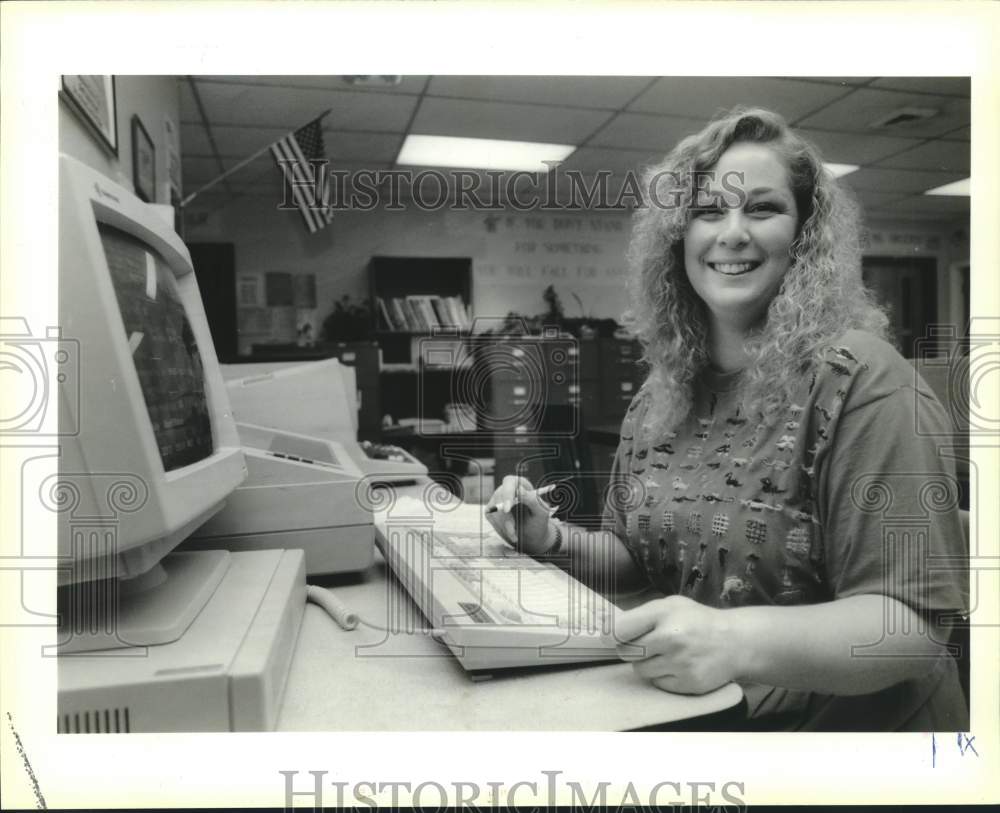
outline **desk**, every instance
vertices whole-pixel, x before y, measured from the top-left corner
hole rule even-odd
[[[731,710],[738,716],[743,693],[734,683],[704,696],[680,696],[663,692],[637,677],[629,664],[619,662],[512,670],[486,680],[473,680],[452,656],[447,648],[423,633],[385,633],[388,617],[410,621],[412,629],[426,629],[426,621],[376,551],[375,564],[364,573],[309,580],[330,588],[343,603],[367,621],[351,632],[343,631],[326,613],[311,603],[307,604],[291,667],[277,729],[289,731],[361,730],[366,731],[497,730],[623,730],[641,728]]]

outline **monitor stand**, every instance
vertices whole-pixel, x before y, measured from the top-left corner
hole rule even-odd
[[[200,553],[176,552],[169,555],[149,571],[131,579],[107,579],[63,586],[58,589],[57,604],[60,622],[56,648],[57,653],[65,654],[130,647],[159,645],[180,639],[222,582],[230,564],[228,551],[214,550]]]

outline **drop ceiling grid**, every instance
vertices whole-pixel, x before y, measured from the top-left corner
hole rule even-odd
[[[803,132],[817,142],[828,160],[862,165],[863,169],[846,179],[853,187],[909,200],[919,198],[926,182],[943,183],[968,175],[968,91],[968,81],[961,78],[863,77],[740,78],[718,77],[405,77],[399,87],[374,90],[345,87],[339,77],[194,77],[224,166],[231,166],[329,107],[334,109],[323,123],[327,150],[335,165],[357,164],[377,168],[392,164],[407,131],[583,144],[565,165],[591,171],[604,167],[618,174],[658,158],[682,136],[697,131],[717,108],[746,99],[774,107],[794,121],[799,115]],[[187,83],[181,82],[182,137],[186,184],[196,187],[211,169],[202,159],[213,156]],[[931,122],[890,134],[872,135],[869,121],[902,106],[940,106],[945,113]],[[937,205],[932,202],[915,204],[915,210]],[[954,211],[954,205],[939,204],[940,210]]]

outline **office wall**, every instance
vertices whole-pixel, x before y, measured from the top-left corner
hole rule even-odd
[[[510,311],[531,315],[545,311],[542,291],[553,283],[568,316],[619,317],[625,305],[625,253],[630,225],[628,216],[620,213],[556,213],[423,211],[411,206],[402,211],[341,212],[323,232],[308,235],[297,212],[277,211],[280,189],[276,186],[272,197],[239,197],[220,209],[190,219],[185,236],[188,241],[223,241],[235,243],[238,275],[262,275],[269,271],[315,274],[320,320],[331,311],[334,301],[347,293],[355,303],[368,297],[367,262],[372,255],[431,256],[472,256],[475,315],[500,318]],[[867,254],[894,256],[933,256],[938,260],[937,322],[958,322],[961,310],[956,283],[948,273],[954,263],[968,260],[968,221],[954,222],[869,220]]]
[[[321,318],[332,310],[334,300],[347,293],[355,303],[368,297],[367,263],[372,255],[472,257],[473,261],[473,309],[476,316],[503,317],[510,311],[530,316],[547,310],[541,293],[551,283],[559,295],[567,316],[619,317],[625,305],[625,252],[630,218],[622,213],[576,213],[425,211],[409,206],[403,211],[339,212],[331,225],[313,236],[307,233],[297,212],[277,211],[279,190],[273,199],[262,197],[236,199],[222,210],[189,221],[184,237],[190,242],[226,241],[235,243],[238,275],[262,275],[269,271],[316,274],[317,300]]]
[[[156,202],[170,203],[167,175],[168,150],[164,122],[169,120],[175,133],[179,133],[179,92],[176,76],[132,76],[116,76],[116,117],[118,133],[118,157],[111,155],[100,146],[97,139],[65,101],[59,103],[59,147],[61,152],[68,154],[99,171],[124,187],[134,191],[132,180],[132,149],[131,122],[133,114],[139,116],[154,145],[156,166]]]

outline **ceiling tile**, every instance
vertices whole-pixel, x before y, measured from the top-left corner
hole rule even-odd
[[[289,132],[286,127],[270,127],[266,128],[252,127],[238,127],[216,124],[212,124],[212,134],[220,156],[224,157],[230,163],[244,159],[255,152],[266,147]]]
[[[395,160],[403,140],[403,134],[362,133],[338,131],[325,131],[324,136],[327,154],[332,160],[345,161],[366,161],[375,163],[388,164]]]
[[[855,199],[866,209],[883,206],[891,202],[900,200],[907,196],[898,193],[884,192],[873,190],[858,190],[850,189],[851,193]]]
[[[400,94],[366,93],[260,86],[214,82],[197,82],[197,88],[207,115],[211,124],[230,124],[288,128],[292,129],[304,125],[327,109],[332,109],[324,120],[325,128],[388,131],[403,131],[417,101],[417,96]]]
[[[663,157],[663,153],[659,151],[629,150],[597,147],[582,147],[574,152],[564,163],[560,169],[573,170],[588,173],[603,171],[616,175],[623,175],[628,172],[634,172],[643,166],[659,161]]]
[[[738,77],[665,77],[660,79],[629,106],[627,110],[709,118],[736,105],[757,106],[771,109],[792,121],[843,95],[846,90],[838,85],[815,82],[806,82],[774,78]]]
[[[348,84],[341,75],[242,75],[225,76],[205,75],[192,77],[199,81],[235,84],[277,86],[292,88],[303,88],[372,93],[388,93],[419,94],[423,89],[428,77],[419,75],[406,75],[401,77],[400,84],[383,86],[361,86]]]
[[[918,92],[969,97],[971,90],[971,82],[969,77],[884,77],[876,79],[870,86],[876,88],[899,90],[910,92]]]
[[[970,151],[968,142],[934,140],[884,159],[878,162],[878,167],[921,169],[970,173]]]
[[[813,142],[820,150],[825,160],[838,163],[849,163],[861,165],[872,163],[879,159],[921,143],[919,140],[872,135],[868,133],[852,133],[825,131],[803,128],[798,128],[798,132],[804,137]]]
[[[185,156],[182,161],[182,178],[184,186],[187,191],[192,191],[196,188],[208,182],[220,174],[219,164],[214,158]]]
[[[182,162],[182,171],[185,190],[189,193],[218,177],[221,173],[217,163],[213,158],[185,156]],[[230,189],[254,184],[269,176],[278,177],[276,164],[268,153],[258,157],[225,179],[224,184]],[[237,160],[224,160],[224,166],[228,169],[236,165]]]
[[[548,108],[543,110],[536,106],[494,102],[466,101],[425,96],[410,129],[414,133],[465,137],[506,139],[565,144],[580,144],[612,114],[604,111],[569,108]]]
[[[949,96],[916,95],[899,92],[863,88],[855,91],[848,96],[800,122],[801,126],[811,128],[864,131],[879,135],[907,137],[934,137],[969,123],[970,109],[968,100]],[[893,111],[905,107],[935,108],[941,111],[937,116],[903,127],[892,130],[867,130],[873,122]]]
[[[623,113],[618,115],[589,141],[587,145],[621,147],[639,150],[655,150],[665,155],[682,138],[700,130],[705,124],[705,120],[634,113]]]
[[[180,143],[182,156],[195,155],[213,155],[212,149],[204,128],[200,123],[196,124],[191,123],[187,124],[180,124]]]
[[[499,101],[521,102],[607,109],[620,109],[651,81],[649,77],[553,76],[434,76],[431,81],[427,95]]]
[[[361,133],[350,131],[334,131],[324,130],[324,142],[327,156],[332,160],[368,160],[378,163],[388,163],[394,159],[402,140],[402,135],[377,133]],[[227,159],[242,159],[267,146],[289,132],[289,128],[281,127],[258,128],[215,125],[211,130],[220,155]],[[185,155],[213,155],[210,145],[202,127],[193,125],[182,125],[181,137]]]
[[[844,182],[853,189],[905,194],[912,193],[921,193],[929,189],[966,177],[964,173],[946,172],[933,172],[893,169],[864,168],[843,178]]]

